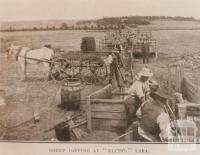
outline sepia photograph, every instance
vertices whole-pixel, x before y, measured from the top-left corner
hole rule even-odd
[[[7,155],[14,154],[28,154],[34,150],[40,154],[57,154],[61,153],[76,154],[117,154],[158,153],[175,154],[184,151],[191,151],[198,154],[200,141],[200,12],[199,8],[200,4],[199,0],[74,0],[0,0],[0,153]],[[46,149],[41,147],[45,145]]]

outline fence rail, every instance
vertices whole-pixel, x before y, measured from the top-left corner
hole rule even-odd
[[[168,73],[169,77],[168,79],[169,87],[173,85],[175,90],[176,91],[184,94],[190,102],[192,102],[200,104],[200,86],[193,83],[191,79],[186,75],[184,71],[184,67],[180,65],[175,65],[177,66],[168,66]]]

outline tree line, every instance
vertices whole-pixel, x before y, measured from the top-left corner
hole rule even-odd
[[[101,30],[116,29],[123,28],[123,26],[109,25],[106,26],[98,24],[99,25],[94,26],[92,25],[88,26],[87,24],[85,25],[80,26],[76,25],[69,26],[67,23],[62,23],[60,27],[51,26],[50,28],[50,26],[42,27],[37,27],[35,26],[31,28],[24,28],[18,29],[20,28],[16,29],[11,27],[13,26],[11,26],[7,29],[1,29],[0,31],[3,32],[8,32],[25,31],[50,31],[67,30]]]
[[[147,25],[151,23],[151,21],[156,20],[168,20],[187,21],[197,21],[195,18],[191,17],[183,17],[177,16],[173,17],[169,16],[123,16],[121,17],[107,17],[99,19],[89,20],[85,20],[79,21],[74,25],[69,25],[66,23],[61,23],[59,27],[51,26],[41,27],[37,27],[35,26],[31,28],[28,28],[16,29],[11,26],[7,29],[1,30],[3,32],[23,31],[45,31],[64,30],[100,30],[117,29],[121,29],[125,28],[125,24],[126,25],[130,27],[137,27],[137,25]]]

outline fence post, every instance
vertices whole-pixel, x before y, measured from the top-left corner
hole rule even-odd
[[[131,66],[131,76],[133,80],[133,63],[134,59],[132,51],[130,52],[131,62],[130,60]]]
[[[172,66],[168,65],[168,79],[167,83],[168,89],[168,93],[170,93],[171,85],[171,68],[170,67]]]
[[[175,90],[178,92],[182,93],[183,89],[183,80],[184,74],[183,67],[179,65],[177,65],[175,71]]]
[[[27,80],[27,55],[28,51],[26,51],[24,57],[24,80]]]
[[[92,122],[91,113],[91,105],[90,96],[87,96],[86,99],[86,107],[87,117],[88,125],[88,129],[91,133],[92,129],[92,124],[91,120]]]
[[[180,92],[183,93],[184,85],[184,80],[183,82],[184,76],[184,70],[183,66],[180,66]]]

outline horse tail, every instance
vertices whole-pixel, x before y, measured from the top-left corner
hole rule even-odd
[[[20,47],[16,53],[15,56],[17,62],[18,60],[18,58],[20,53],[22,49],[22,47]]]
[[[6,49],[7,59],[11,58],[10,57],[10,51],[9,53],[10,49],[8,49],[10,48]]]
[[[16,55],[15,57],[17,62],[18,61],[18,57],[20,56]]]

